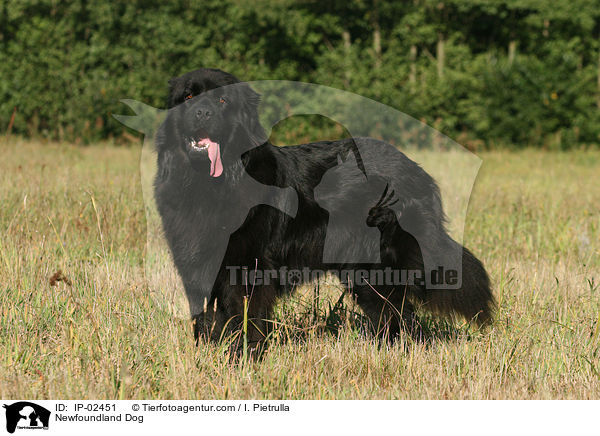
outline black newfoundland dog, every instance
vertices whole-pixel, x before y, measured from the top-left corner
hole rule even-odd
[[[415,163],[389,144],[369,138],[348,139],[279,147],[269,143],[258,119],[259,96],[247,85],[230,74],[214,69],[199,69],[169,81],[168,114],[157,134],[158,171],[155,181],[155,197],[172,257],[182,279],[195,323],[195,336],[216,339],[239,328],[245,313],[249,322],[248,341],[258,342],[266,337],[270,328],[271,310],[277,298],[292,291],[299,283],[315,278],[310,271],[384,271],[375,283],[355,278],[342,280],[371,321],[375,332],[393,337],[403,329],[414,334],[419,331],[413,308],[416,303],[440,315],[458,314],[480,325],[491,321],[494,304],[487,274],[479,260],[446,234],[439,192],[434,180]],[[455,267],[447,283],[428,279],[443,267]],[[399,281],[389,281],[390,277],[404,277]],[[361,222],[367,231],[357,231]]]

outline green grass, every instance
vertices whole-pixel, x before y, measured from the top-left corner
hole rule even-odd
[[[194,346],[189,322],[155,297],[144,271],[146,224],[139,174],[139,148],[121,148],[105,145],[79,148],[63,144],[38,144],[14,139],[0,143],[0,392],[1,398],[235,398],[304,399],[441,398],[561,398],[600,399],[600,183],[600,151],[545,153],[540,151],[486,152],[469,207],[464,242],[483,260],[491,275],[499,307],[495,324],[485,331],[473,331],[463,322],[424,320],[435,335],[428,344],[416,344],[407,339],[390,347],[362,334],[360,320],[348,299],[336,307],[340,293],[334,284],[322,283],[317,303],[310,288],[278,306],[276,335],[262,360],[231,363],[226,345]],[[60,269],[69,280],[50,285],[50,277]],[[166,281],[175,291],[180,286],[172,275]]]

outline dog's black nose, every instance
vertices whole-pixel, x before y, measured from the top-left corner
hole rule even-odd
[[[196,118],[199,120],[207,120],[211,117],[212,113],[210,109],[209,108],[201,107],[197,110],[196,114]]]

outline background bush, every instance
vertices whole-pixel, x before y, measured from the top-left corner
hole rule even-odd
[[[110,117],[111,112],[123,113],[119,98],[134,98],[163,108],[168,78],[199,67],[218,67],[246,80],[280,79],[306,81],[341,88],[381,101],[428,123],[444,133],[467,145],[490,144],[532,145],[561,148],[600,142],[600,4],[599,0],[417,0],[397,2],[379,0],[319,1],[261,0],[250,2],[239,0],[174,1],[142,0],[115,1],[87,0],[1,0],[0,21],[0,129],[27,136],[42,136],[54,139],[86,142],[123,135],[124,127]]]

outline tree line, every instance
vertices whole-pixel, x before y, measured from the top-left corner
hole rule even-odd
[[[2,0],[0,15],[0,128],[11,134],[86,142],[122,136],[125,129],[109,115],[123,112],[121,98],[131,98],[164,108],[168,78],[199,67],[218,67],[245,80],[283,79],[317,83],[350,91],[385,103],[426,123],[458,141],[474,147],[492,147],[500,145],[557,148],[600,143],[600,0],[418,0],[396,1],[372,0],[252,0],[172,0],[167,2],[155,0]]]

